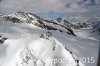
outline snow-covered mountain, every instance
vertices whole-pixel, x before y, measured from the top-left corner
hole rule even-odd
[[[4,15],[0,17],[0,20],[9,21],[13,22],[14,23],[24,23],[22,22],[26,23],[30,23],[42,28],[44,28],[48,30],[58,30],[58,31],[67,33],[67,34],[75,36],[75,35],[73,31],[70,27],[67,27],[63,25],[56,23],[43,19],[36,15],[31,13],[26,13],[19,11],[15,13],[9,13],[11,14]],[[59,27],[59,28],[58,29],[58,27]]]
[[[87,29],[79,30],[72,30],[71,28],[61,24],[55,23],[54,23],[51,21],[43,19],[36,15],[31,13],[17,12],[16,13],[12,13],[0,16],[0,66],[96,66],[96,64],[98,57],[98,52],[97,48],[99,47],[99,40],[95,37],[91,35],[91,37]],[[90,63],[85,63],[79,58],[84,58],[84,57],[88,58],[89,56],[90,60]],[[94,52],[91,52],[92,51]]]
[[[97,19],[91,19],[93,18],[89,19],[91,18],[88,19],[87,17],[82,17],[81,16],[77,17],[76,18],[74,17],[69,17],[71,18],[66,17],[68,18],[63,18],[59,17],[56,19],[55,20],[51,20],[52,22],[66,26],[67,28],[70,27],[70,28],[79,29],[89,27],[93,25],[91,23],[95,21]]]

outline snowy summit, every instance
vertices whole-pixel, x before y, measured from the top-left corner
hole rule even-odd
[[[98,25],[96,24],[90,24],[92,25],[80,27],[80,25],[78,24],[74,24],[66,21],[65,20],[63,24],[47,20],[40,17],[32,13],[26,13],[19,11],[15,13],[11,13],[3,15],[0,16],[0,66],[96,66],[96,63],[98,59],[99,44],[99,40],[98,38],[100,31],[97,31],[100,29]],[[80,57],[83,58],[83,57],[90,58],[90,63],[84,62],[84,60],[80,59]],[[83,23],[80,24],[84,25]],[[84,24],[87,25],[89,24]],[[77,27],[79,28],[74,28]]]

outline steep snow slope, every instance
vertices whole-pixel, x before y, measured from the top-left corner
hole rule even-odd
[[[2,21],[0,25],[0,35],[1,35],[8,38],[8,39],[4,41],[4,43],[0,45],[0,50],[1,48],[0,55],[0,62],[1,66],[14,66],[18,65],[19,66],[24,66],[22,65],[27,66],[31,66],[33,65],[28,65],[32,63],[35,64],[35,63],[32,62],[37,62],[37,66],[38,64],[42,64],[42,66],[44,66],[43,64],[45,63],[45,66],[49,66],[47,65],[49,64],[54,65],[58,65],[62,66],[66,65],[71,66],[75,66],[79,64],[79,65],[83,66],[81,62],[77,63],[77,59],[73,57],[72,53],[69,52],[71,51],[66,50],[64,46],[57,40],[52,36],[47,39],[46,38],[46,34],[43,39],[43,37],[41,37],[41,34],[48,31],[49,30],[44,30],[35,26],[31,24],[16,24],[9,22]],[[58,63],[58,61],[51,64],[51,63],[50,61],[46,61],[49,59],[51,60],[54,59],[65,59],[63,63]],[[32,55],[31,53],[32,51]],[[60,53],[62,54],[59,54]],[[27,59],[28,58],[30,59]]]
[[[44,29],[35,25],[32,23],[25,23],[27,22],[23,23],[13,23],[10,21],[0,21],[0,36],[5,37],[8,39],[3,42],[5,43],[0,43],[0,66],[37,66],[50,66],[48,65],[55,66],[89,66],[96,66],[96,63],[98,58],[99,40],[92,34],[90,34],[88,28],[85,29],[75,30],[74,31],[77,36],[76,38],[75,36],[66,34],[66,32],[61,32],[58,30],[55,31],[53,30]],[[90,63],[84,63],[84,61],[80,61],[85,57],[88,58],[89,56]],[[47,26],[52,24],[52,27],[56,26],[55,25],[51,23],[43,22],[48,25]],[[62,27],[60,28],[59,26],[55,28],[61,29]],[[64,62],[59,62],[57,61],[61,60]],[[78,58],[81,57],[82,59]],[[64,28],[63,28],[64,30],[66,29]],[[77,61],[80,60],[79,62]]]
[[[14,23],[30,23],[36,26],[49,30],[59,30],[61,32],[65,32],[67,34],[71,35],[76,36],[73,31],[70,27],[66,27],[66,26],[60,24],[54,23],[50,21],[43,19],[36,15],[32,13],[26,13],[18,11],[19,12],[7,14],[2,16],[0,16],[0,20],[6,21],[10,21]]]

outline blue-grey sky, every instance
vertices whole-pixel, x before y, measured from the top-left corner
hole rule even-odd
[[[79,14],[77,13],[86,14],[88,16],[95,15],[100,16],[99,11],[100,13],[100,0],[1,0],[0,5],[0,10],[2,13],[6,13],[18,11],[20,10],[21,11],[36,13],[42,16],[47,16],[51,17],[56,16],[65,16],[63,17],[69,16],[73,16]]]

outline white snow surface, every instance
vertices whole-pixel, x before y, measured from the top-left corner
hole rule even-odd
[[[94,57],[95,62],[93,63],[87,63],[79,62],[80,66],[96,66],[98,58],[99,45],[99,41],[98,36],[96,36],[92,34],[89,33],[89,29],[87,27],[86,29],[74,30],[74,31],[77,36],[77,37],[72,36],[65,33],[62,33],[58,31],[52,31],[54,30],[49,31],[52,32],[53,36],[49,40],[44,38],[40,38],[41,34],[44,33],[48,32],[48,30],[40,28],[32,24],[20,23],[14,23],[7,21],[0,21],[0,35],[8,38],[3,44],[0,44],[0,66],[37,66],[35,65],[40,66],[76,66],[77,64],[72,56],[73,56],[77,59],[79,59],[79,57],[87,57],[85,58],[91,57],[89,58]],[[63,58],[63,62],[62,63],[54,62],[55,59],[59,60],[60,59],[62,60]],[[65,47],[71,51],[72,51],[73,55],[67,50],[66,51]],[[56,49],[54,51],[53,49],[55,45]],[[50,60],[53,60],[53,62],[52,64]]]

